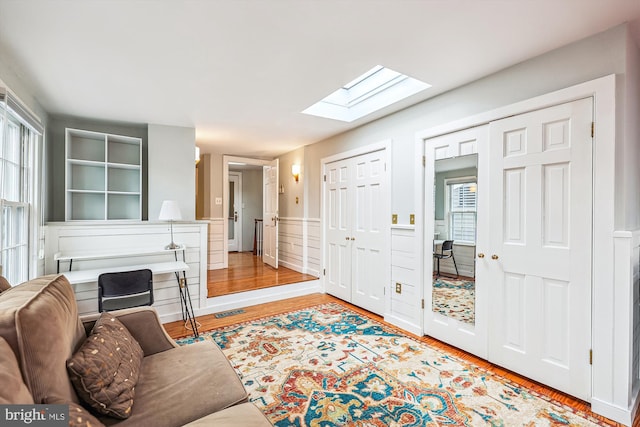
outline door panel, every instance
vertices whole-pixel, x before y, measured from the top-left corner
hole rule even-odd
[[[269,165],[263,167],[263,262],[277,269],[278,267],[278,224],[279,220],[278,195],[278,158]]]
[[[425,257],[424,261],[425,273],[425,295],[424,328],[425,334],[429,335],[483,358],[487,358],[487,344],[488,304],[487,293],[489,245],[488,201],[490,189],[488,183],[488,126],[481,126],[425,140]],[[451,199],[446,188],[446,179],[456,179],[462,177],[476,177],[475,191],[477,203],[475,222],[476,227],[475,242],[467,243],[465,248],[471,255],[473,277],[460,278],[453,276],[456,281],[448,283],[434,274],[435,267],[434,252],[439,253],[443,240],[453,240],[456,245],[456,239],[449,235],[448,217],[446,211]],[[468,301],[463,310],[456,307],[447,312],[449,302],[457,305],[457,301]],[[472,320],[459,315],[460,311],[464,314],[466,309],[470,312]],[[461,282],[466,286],[462,289],[446,289],[446,287],[457,288]],[[454,247],[459,262],[462,253]],[[466,285],[474,289],[471,295]],[[456,270],[451,266],[454,276]]]
[[[228,216],[228,252],[241,251],[241,231],[242,230],[241,221],[242,216],[241,211],[241,175],[236,172],[229,172],[229,198],[228,205],[229,209]]]
[[[592,100],[586,99],[496,121],[490,124],[491,189],[498,189],[491,196],[492,251],[498,258],[489,260],[494,277],[490,286],[490,301],[497,302],[490,312],[489,359],[493,362],[582,399],[590,399],[590,375],[589,354],[591,334],[591,258],[592,142],[590,132],[592,116]]]
[[[349,176],[350,167],[347,161],[339,161],[327,165],[326,176],[327,176],[326,189],[325,218],[327,218],[326,236],[328,251],[326,267],[327,274],[326,279],[326,291],[339,298],[349,301],[351,293],[351,270],[350,253],[351,249],[349,231],[351,226],[348,206]]]
[[[389,201],[382,201],[382,194],[384,182],[384,151],[378,151],[353,158],[355,169],[354,185],[355,189],[355,197],[352,204],[354,223],[352,234],[352,245],[355,252],[352,259],[354,264],[352,303],[375,313],[384,313],[384,291],[386,274],[385,270],[390,263],[390,259],[383,259],[388,238],[383,232],[386,226],[383,222],[381,206]]]

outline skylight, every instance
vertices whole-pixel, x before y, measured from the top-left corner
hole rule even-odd
[[[432,86],[428,84],[382,66],[378,65],[345,85],[323,99],[303,111],[304,114],[312,115],[350,122],[388,106]]]

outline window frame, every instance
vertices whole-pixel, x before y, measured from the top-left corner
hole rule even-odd
[[[43,141],[43,129],[36,129],[31,123],[35,116],[27,110],[4,88],[0,87],[0,179],[0,229],[3,233],[0,243],[0,261],[1,273],[13,286],[40,274],[41,266],[39,260],[43,259],[42,242],[39,237],[43,221],[41,183],[43,172],[40,167]],[[9,167],[18,171],[8,181],[6,173]],[[14,189],[7,189],[5,185],[12,185]],[[4,236],[6,230],[10,234]],[[15,132],[11,139],[11,132]],[[10,212],[7,216],[4,212]]]
[[[477,176],[462,176],[464,177],[447,178],[444,180],[445,196],[444,215],[445,229],[447,230],[448,240],[454,240],[456,245],[457,244],[475,245],[477,240],[477,183],[478,179]],[[476,186],[475,209],[464,209],[452,210],[451,201],[452,203],[452,194],[453,186],[459,184],[475,184]],[[474,217],[474,240],[456,239],[454,235],[452,215],[459,213],[473,213]]]

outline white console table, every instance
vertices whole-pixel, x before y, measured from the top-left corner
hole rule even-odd
[[[174,273],[179,286],[182,314],[185,325],[190,324],[195,336],[199,335],[187,282],[186,271],[190,269],[186,261],[186,246],[180,245],[174,249],[148,249],[150,248],[97,252],[69,253],[58,252],[53,256],[56,263],[57,272],[60,273],[60,262],[68,262],[68,271],[62,272],[72,285],[83,283],[97,282],[100,274],[106,273],[148,269],[154,274]],[[173,254],[174,261],[129,265],[115,266],[91,269],[72,270],[74,261],[126,258],[141,256],[166,255]],[[178,260],[178,252],[182,252],[182,260]]]

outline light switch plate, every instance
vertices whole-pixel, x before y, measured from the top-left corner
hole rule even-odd
[[[414,225],[415,223],[415,214],[410,214],[410,219],[409,221],[411,225]]]
[[[396,214],[392,214],[392,224],[397,224],[398,222],[398,215]]]

